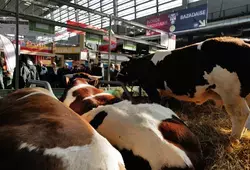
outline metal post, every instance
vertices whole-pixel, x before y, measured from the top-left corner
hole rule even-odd
[[[108,51],[109,49],[108,54],[108,81],[110,81],[110,65],[111,51],[111,34],[112,20],[112,16],[110,16],[109,21],[110,19],[109,28],[109,46]]]
[[[19,80],[20,70],[19,66],[20,68],[19,63],[19,48],[18,50],[19,46],[19,0],[16,0],[16,38],[15,36],[16,40],[16,50],[15,48],[16,56],[16,63],[15,74],[16,72],[14,79],[15,77],[15,89],[19,89]]]

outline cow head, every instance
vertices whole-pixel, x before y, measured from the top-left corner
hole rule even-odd
[[[117,76],[117,80],[122,82],[125,83],[131,83],[136,80],[137,80],[138,72],[138,71],[140,68],[139,64],[138,66],[139,60],[139,59],[132,58],[131,57],[129,61],[125,61],[121,63],[121,69]]]
[[[82,72],[73,74],[65,75],[65,79],[66,85],[67,86],[71,83],[76,79],[79,79],[77,80],[82,79],[80,80],[84,81],[89,84],[95,86],[98,84],[98,80],[102,77],[96,76],[95,76]]]
[[[147,80],[150,76],[150,75],[154,74],[155,66],[151,61],[152,55],[147,55],[147,56],[136,58],[130,58],[130,60],[121,63],[121,70],[118,74],[117,76],[117,80],[122,82],[124,83],[128,83],[130,84],[135,81],[143,82],[147,82],[149,80]],[[155,77],[151,77],[151,79],[153,78]]]

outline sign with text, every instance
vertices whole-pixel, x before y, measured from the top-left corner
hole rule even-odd
[[[124,41],[123,44],[123,49],[132,51],[136,51],[136,43],[129,41]]]
[[[77,26],[81,28],[86,28],[95,30],[100,31],[106,33],[108,33],[108,31],[104,29],[99,28],[94,26],[85,24],[86,23],[74,22],[76,21],[67,20],[67,25]],[[73,32],[77,34],[83,34],[84,36],[85,32],[79,30],[75,30],[70,28],[67,28],[68,33],[69,32]]]
[[[207,11],[208,13],[207,7],[207,3],[202,5],[191,8],[186,9],[177,11],[177,12],[167,14],[163,14],[159,16],[155,16],[147,19],[147,26],[149,26],[155,28],[160,29],[167,32],[174,32],[184,30],[192,29],[206,26],[207,20]],[[148,30],[145,34],[149,36],[152,35],[161,34],[156,32],[155,32]]]

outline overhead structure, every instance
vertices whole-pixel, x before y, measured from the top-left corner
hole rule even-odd
[[[94,14],[101,15],[99,16],[110,18],[110,17],[115,20],[121,21],[127,24],[141,28],[149,30],[156,32],[163,33],[168,33],[159,29],[152,28],[142,24],[132,21],[127,20],[113,15],[103,13],[96,10],[91,9],[80,5],[76,4],[61,0],[52,0],[50,1],[55,2],[62,5],[66,5],[70,7],[72,7],[76,9],[78,9],[89,12]]]
[[[23,5],[27,5],[27,8],[25,10],[21,10],[18,14],[18,10],[14,10],[11,8],[4,8],[9,6],[9,2],[14,0],[8,0],[4,7],[0,11],[0,15],[9,16],[14,16],[12,17],[18,16],[18,18],[26,19],[27,20],[54,26],[58,26],[80,31],[97,35],[105,36],[109,35],[108,63],[109,63],[108,67],[110,67],[111,45],[111,37],[114,37],[118,39],[143,44],[162,49],[166,49],[167,47],[154,42],[150,42],[139,38],[122,35],[114,34],[111,30],[112,22],[118,23],[116,21],[122,22],[124,24],[129,25],[134,27],[148,30],[160,33],[161,34],[169,34],[166,32],[158,29],[152,28],[142,24],[132,21],[116,16],[112,14],[108,14],[101,11],[95,10],[82,5],[77,4],[78,0],[49,0],[51,1],[46,0],[42,1],[46,4],[43,4],[41,0],[36,1],[32,0],[21,0],[20,3],[22,2],[26,3],[21,5],[24,7]],[[83,10],[90,18],[90,13],[97,15],[108,20],[109,20],[109,27],[109,32],[104,32],[100,30],[88,28],[84,28],[76,25],[69,24],[64,21],[59,21],[54,19],[53,11],[59,10],[60,14],[63,9],[64,14],[68,12],[69,14],[69,8],[75,11],[75,21],[79,23],[77,14]],[[31,4],[33,5],[40,6],[43,12],[32,11],[32,13],[28,13],[23,11],[31,8]],[[17,2],[16,8],[20,9],[19,8]],[[52,17],[44,17],[48,15]],[[108,80],[110,80],[110,76],[108,76]],[[18,2],[18,0],[15,1]],[[85,1],[88,2],[90,1]]]

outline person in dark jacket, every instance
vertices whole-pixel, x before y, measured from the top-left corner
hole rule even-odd
[[[26,83],[30,78],[31,80],[31,74],[29,69],[25,63],[25,62],[21,60],[22,61],[19,61],[20,70],[19,83],[19,88],[24,88],[26,84]],[[15,87],[16,68],[15,68],[13,76],[12,86]]]
[[[30,72],[30,79],[33,80],[40,80],[39,75],[37,71],[36,67],[30,59],[28,57],[27,62],[28,63],[26,63],[28,68]]]
[[[46,80],[47,73],[48,71],[46,67],[44,66],[42,61],[39,61],[37,66],[36,64],[36,68],[39,75],[40,80]]]

